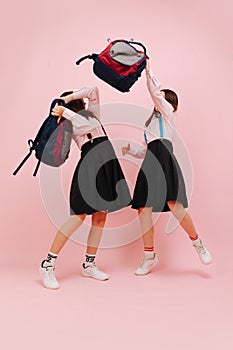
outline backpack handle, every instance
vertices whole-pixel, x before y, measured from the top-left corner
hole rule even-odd
[[[145,55],[146,55],[146,53],[147,51],[145,46],[141,43],[140,42],[128,41],[129,44],[133,44],[138,45],[142,47]]]
[[[114,44],[117,42],[124,42],[126,43],[138,45],[142,47],[145,55],[146,55],[147,50],[146,49],[146,48],[142,43],[133,41],[131,40],[132,41],[122,40],[116,40],[111,43]]]
[[[78,60],[76,61],[76,65],[78,65],[83,61],[86,59],[91,59],[95,60],[98,55],[96,54],[90,54],[92,55],[87,55],[82,57]]]

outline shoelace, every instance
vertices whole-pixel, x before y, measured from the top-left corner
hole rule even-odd
[[[150,260],[152,259],[146,259],[148,258],[144,257],[142,262],[140,268],[145,269],[143,268],[147,267],[148,264],[150,264]]]
[[[204,255],[205,253],[206,255],[206,250],[204,246],[205,245],[201,245],[196,247],[199,253]]]
[[[97,274],[100,273],[101,275],[102,271],[98,269],[98,268],[95,264],[94,262],[93,265],[89,266],[91,267],[91,271],[94,276],[97,272]]]
[[[100,271],[95,264],[94,262],[92,266],[91,265],[93,272],[99,272]]]
[[[55,271],[54,273],[55,268],[53,267],[46,267],[47,274],[48,278],[50,281],[54,281],[56,280],[55,275]]]

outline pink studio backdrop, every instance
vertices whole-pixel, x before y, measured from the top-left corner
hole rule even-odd
[[[33,231],[33,235],[39,254],[46,248],[45,241],[36,232],[46,232],[46,237],[52,238],[52,228],[49,224],[41,202],[38,180],[31,176],[35,162],[34,158],[29,160],[16,178],[11,175],[12,171],[28,150],[26,141],[33,136],[47,112],[50,101],[64,90],[79,88],[86,85],[99,85],[102,105],[114,102],[139,105],[150,110],[152,106],[151,100],[145,86],[144,74],[132,88],[130,93],[123,94],[104,83],[92,73],[92,61],[85,61],[79,68],[75,64],[76,59],[83,55],[94,52],[99,52],[106,44],[106,38],[132,38],[142,42],[147,46],[153,70],[164,86],[176,90],[180,98],[180,105],[177,123],[177,129],[182,138],[190,157],[193,170],[193,185],[194,189],[191,199],[190,210],[199,229],[214,248],[223,232],[225,249],[230,247],[231,237],[227,235],[229,224],[227,219],[232,205],[231,187],[232,169],[230,161],[232,120],[230,110],[232,91],[232,54],[230,46],[230,9],[217,2],[206,2],[194,5],[181,1],[173,2],[165,1],[159,4],[155,2],[148,3],[144,10],[134,8],[131,14],[132,3],[124,4],[124,11],[117,8],[112,12],[108,3],[83,5],[71,1],[65,12],[62,4],[56,1],[35,3],[26,2],[14,5],[14,14],[6,4],[6,18],[11,18],[5,24],[2,40],[3,51],[2,80],[4,100],[3,106],[4,124],[1,134],[4,168],[2,174],[4,183],[2,209],[3,216],[14,213],[14,220],[3,221],[2,233],[6,242],[19,238],[25,240],[22,249],[28,250],[28,243]],[[16,245],[12,245],[11,250],[16,258],[23,255]],[[130,165],[123,160],[122,165],[128,174]],[[139,133],[135,136],[138,143],[143,139]],[[125,121],[129,123],[135,122],[125,116]],[[72,154],[79,156],[78,151],[74,148]],[[147,115],[140,120],[142,126]],[[113,135],[118,135],[116,126]],[[30,225],[24,225],[29,221]]]
[[[46,115],[51,100],[65,90],[95,85],[100,88],[101,104],[119,103],[136,105],[151,110],[153,106],[146,88],[144,74],[132,88],[130,93],[122,94],[97,78],[92,72],[92,61],[84,61],[79,68],[75,64],[76,59],[92,52],[99,52],[106,46],[106,39],[131,38],[146,44],[152,68],[164,87],[174,89],[180,97],[177,127],[191,161],[193,191],[190,191],[190,212],[198,229],[214,256],[214,262],[208,271],[225,279],[220,282],[223,300],[225,290],[232,291],[232,249],[233,241],[231,217],[233,200],[232,181],[232,95],[233,87],[232,16],[233,6],[230,0],[185,1],[181,0],[150,1],[138,2],[118,0],[115,4],[108,1],[50,1],[43,0],[35,2],[23,0],[19,2],[5,2],[1,23],[1,85],[2,116],[1,139],[1,237],[2,241],[0,259],[4,271],[11,271],[17,284],[23,282],[15,275],[20,276],[20,269],[32,263],[32,270],[36,269],[39,262],[47,252],[56,230],[43,205],[38,178],[31,177],[36,161],[33,155],[15,178],[11,173],[28,151],[27,140],[33,138],[40,124]],[[164,214],[156,225],[156,239],[162,267],[172,266],[179,270],[183,266],[204,269],[191,253],[190,243],[179,227],[170,236],[164,233],[170,214]],[[105,267],[111,266],[112,271],[121,271],[123,277],[118,279],[119,285],[130,283],[124,275],[125,265],[133,268],[138,264],[142,248],[141,239],[119,248],[101,250],[99,256]],[[69,242],[60,255],[68,271],[74,263],[81,262],[84,251],[83,246]],[[107,226],[136,219],[136,213],[127,208],[124,212],[110,214]],[[79,151],[73,146],[71,160],[65,167],[63,175],[67,181],[64,186],[66,192]],[[127,177],[133,186],[136,175],[135,166],[129,161],[121,159],[121,163]],[[109,135],[117,138],[117,133],[127,140],[132,138],[131,132],[123,131],[121,126],[106,126]],[[232,304],[227,306],[228,294],[225,304],[220,306],[226,316],[223,333],[232,319]],[[118,296],[116,289],[108,287],[109,295]],[[142,287],[135,286],[132,279],[132,288],[146,288],[146,282],[142,282]],[[13,300],[13,283],[11,292],[3,294]],[[140,142],[143,136],[136,132],[135,141]],[[122,312],[127,311],[128,304],[123,302]],[[166,344],[158,349],[169,349],[169,340]],[[185,286],[185,274],[181,283],[181,289]],[[131,343],[123,331],[123,336],[127,339],[126,344]],[[227,337],[226,343],[229,350],[230,341]],[[125,116],[125,122],[134,123]],[[23,313],[19,305],[16,312]],[[209,333],[218,328],[215,324]],[[147,117],[141,119],[141,126]],[[102,312],[98,305],[96,312]],[[114,328],[118,325],[112,320]],[[161,334],[166,337],[165,329]],[[166,319],[162,323],[166,328]],[[189,301],[187,294],[184,300]],[[40,291],[38,283],[35,287]]]

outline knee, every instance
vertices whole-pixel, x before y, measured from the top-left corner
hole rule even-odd
[[[77,215],[71,215],[70,217],[70,221],[74,224],[78,224],[76,225],[80,224],[80,221],[84,222],[83,221],[85,220],[86,216],[86,214],[81,214]]]
[[[186,212],[182,204],[178,202],[170,202],[168,201],[167,203],[169,208],[174,216],[178,219],[181,219],[185,216]]]
[[[100,212],[93,214],[92,219],[92,225],[98,227],[104,227],[106,220],[106,218],[107,214],[103,212]]]
[[[151,219],[152,211],[150,208],[139,208],[138,211],[139,216],[141,220],[147,220]]]

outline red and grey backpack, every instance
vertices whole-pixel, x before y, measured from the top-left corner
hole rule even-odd
[[[28,144],[30,148],[28,153],[13,173],[13,175],[16,175],[20,169],[31,155],[33,151],[35,151],[35,155],[38,160],[36,168],[32,176],[36,176],[38,170],[41,162],[54,167],[58,167],[64,163],[67,158],[68,158],[72,139],[72,125],[70,121],[62,117],[60,119],[51,115],[52,110],[56,104],[67,106],[64,104],[64,100],[60,99],[54,99],[50,107],[49,116],[45,119],[38,132],[33,142],[33,139],[28,140]]]
[[[148,57],[146,54],[146,49],[144,45],[138,42],[124,40],[122,39],[120,40],[115,40],[109,43],[109,45],[99,54],[94,53],[90,55],[85,56],[79,59],[76,63],[78,66],[84,59],[93,59],[94,61],[93,70],[94,74],[107,83],[118,90],[122,92],[128,92],[130,88],[138,79],[146,66],[146,60]],[[134,45],[139,45],[144,51],[140,51],[135,48]]]

